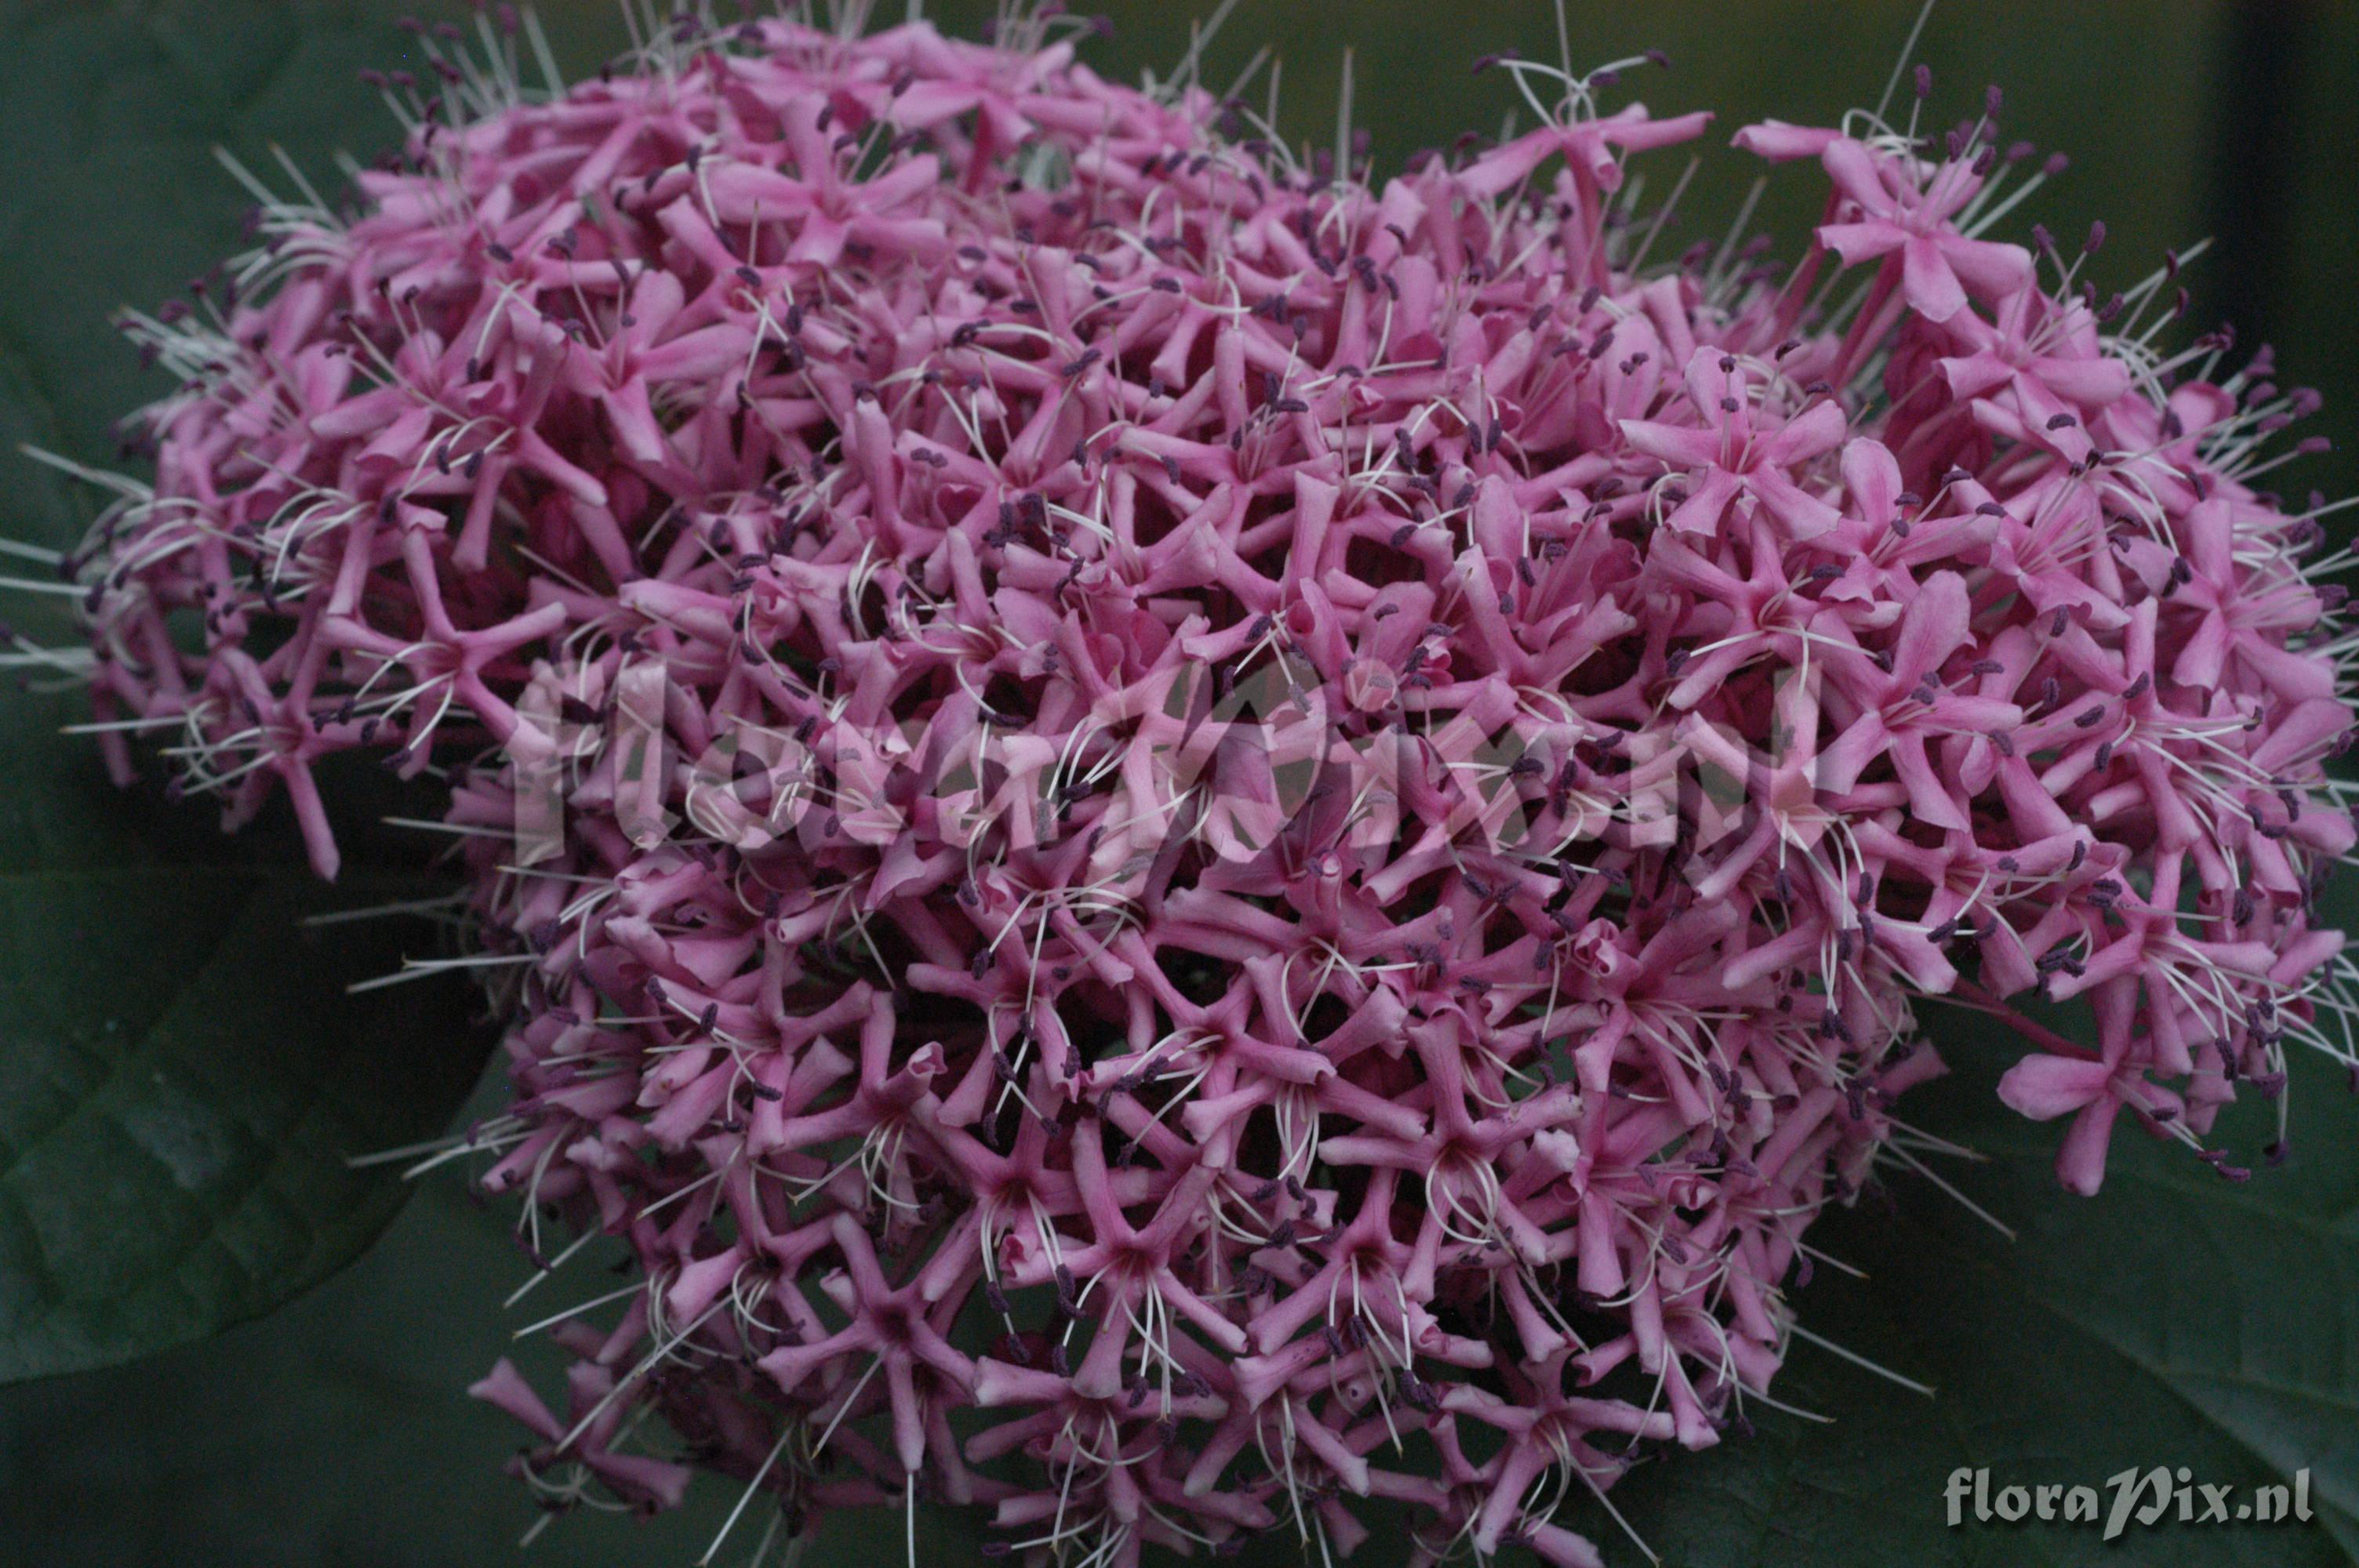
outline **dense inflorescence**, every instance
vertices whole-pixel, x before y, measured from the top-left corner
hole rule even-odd
[[[516,1098],[473,1135],[540,1257],[544,1223],[625,1243],[636,1282],[556,1329],[577,1360],[558,1415],[506,1364],[479,1389],[538,1434],[517,1467],[550,1501],[670,1505],[700,1467],[775,1498],[793,1530],[821,1507],[932,1498],[991,1503],[1010,1550],[1098,1561],[1282,1527],[1349,1551],[1364,1497],[1410,1508],[1424,1553],[1524,1542],[1560,1565],[1597,1561],[1554,1506],[1612,1483],[1644,1440],[1711,1444],[1778,1366],[1805,1227],[1910,1151],[1892,1098],[1939,1068],[1910,1012],[1921,996],[2004,1011],[2033,1044],[2001,1092],[2033,1117],[2076,1116],[2059,1168],[2093,1190],[2117,1118],[2204,1146],[2239,1080],[2280,1088],[2286,1041],[2328,1042],[2341,938],[2310,924],[2315,882],[2354,834],[2319,765],[2349,730],[2315,520],[2253,490],[2266,441],[2313,400],[2218,367],[2225,342],[2158,350],[2171,269],[2110,300],[2078,284],[2081,258],[1980,237],[2039,176],[1984,114],[1941,137],[1855,115],[1842,132],[1756,125],[1737,146],[1824,168],[1827,211],[1798,266],[1734,244],[1655,264],[1625,157],[1700,135],[1708,118],[1600,111],[1591,79],[1504,61],[1540,128],[1385,181],[1235,134],[1201,89],[1109,86],[1044,22],[976,47],[913,25],[860,38],[786,20],[669,35],[625,70],[527,103],[499,23],[476,56],[423,34],[440,80],[389,81],[411,134],[350,215],[270,202],[266,247],[199,305],[134,323],[188,384],[148,416],[158,480],[103,517],[83,558],[103,720],[179,731],[186,778],[246,817],[283,785],[323,874],[337,858],[312,765],[354,747],[446,777]],[[2028,993],[2091,1000],[2093,1049],[2006,1008]]]

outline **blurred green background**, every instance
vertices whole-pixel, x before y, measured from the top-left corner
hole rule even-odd
[[[218,1341],[128,1368],[0,1390],[0,1566],[538,1565],[688,1563],[701,1551],[730,1496],[704,1487],[683,1515],[658,1521],[565,1519],[519,1560],[512,1543],[533,1519],[518,1490],[495,1473],[514,1433],[458,1392],[509,1347],[495,1305],[524,1275],[500,1225],[449,1179],[431,1181],[371,1257],[306,1301]],[[65,535],[82,503],[15,452],[27,439],[99,461],[105,424],[155,391],[104,325],[119,302],[153,303],[239,244],[243,199],[211,157],[222,143],[258,168],[278,142],[323,172],[331,146],[374,154],[392,125],[354,73],[403,60],[397,14],[459,9],[360,0],[0,0],[0,479],[10,533]],[[2288,489],[2359,490],[2359,5],[2267,0],[1950,0],[1931,17],[1918,53],[1936,72],[1937,108],[1963,113],[1990,81],[2006,88],[2009,133],[2073,155],[2073,171],[2018,214],[2075,237],[2100,216],[2112,232],[2095,270],[2101,288],[2142,276],[2168,246],[2211,235],[2215,250],[2191,275],[2202,321],[2227,315],[2245,342],[2276,341],[2282,384],[2319,386],[2338,451],[2288,471]],[[1464,130],[1496,131],[1509,97],[1504,81],[1468,70],[1484,51],[1556,52],[1549,0],[1244,0],[1207,54],[1206,81],[1222,84],[1265,41],[1284,59],[1283,123],[1290,136],[1331,146],[1344,51],[1352,50],[1357,122],[1371,130],[1379,168]],[[1821,122],[1879,93],[1914,16],[1916,0],[1578,0],[1570,6],[1576,59],[1598,61],[1656,45],[1675,65],[1631,84],[1658,113],[1712,107],[1724,132],[1760,116]],[[1177,0],[1099,0],[1116,27],[1090,58],[1122,79],[1178,59],[1201,7]],[[625,38],[613,0],[544,0],[540,7],[569,70],[592,69]],[[1722,232],[1755,172],[1747,158],[1707,155],[1678,222],[1681,240]],[[1816,178],[1801,170],[1773,181],[1760,221],[1790,236],[1817,209]],[[992,6],[932,0],[930,15],[970,29]],[[924,1561],[968,1562],[971,1545],[921,1541]]]

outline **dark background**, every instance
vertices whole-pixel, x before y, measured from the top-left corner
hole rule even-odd
[[[534,1516],[496,1467],[516,1436],[504,1419],[458,1396],[508,1345],[496,1303],[524,1275],[496,1213],[479,1212],[451,1177],[431,1180],[371,1257],[302,1303],[221,1339],[126,1368],[0,1390],[0,1564],[433,1564],[688,1563],[701,1552],[734,1490],[700,1487],[683,1514],[646,1525],[595,1517],[562,1519],[523,1558],[512,1544]],[[155,391],[104,326],[117,303],[153,304],[240,242],[243,198],[210,155],[219,142],[258,168],[281,141],[321,173],[332,145],[373,155],[393,127],[354,72],[403,61],[397,12],[441,9],[367,0],[0,0],[0,489],[11,534],[66,535],[82,504],[14,451],[26,439],[103,461],[96,432]],[[2073,238],[2101,216],[2112,235],[2093,271],[2102,290],[2144,276],[2167,246],[2212,236],[2215,248],[2190,274],[2202,326],[2225,315],[2245,342],[2276,341],[2282,384],[2319,386],[2337,452],[2288,470],[2288,493],[2359,490],[2359,6],[2284,0],[1949,0],[1919,46],[1945,119],[1975,106],[1985,81],[2006,88],[2009,133],[2073,155],[2074,168],[2010,220],[2018,235],[2036,219]],[[1207,54],[1206,81],[1221,84],[1265,40],[1283,55],[1285,129],[1331,146],[1343,54],[1353,49],[1357,123],[1371,130],[1379,169],[1468,129],[1495,133],[1512,96],[1503,81],[1469,73],[1475,55],[1511,47],[1552,59],[1555,31],[1547,0],[1245,0]],[[1878,96],[1915,15],[1915,0],[1579,0],[1571,5],[1576,64],[1663,47],[1675,69],[1635,77],[1631,90],[1660,113],[1714,108],[1721,135],[1764,115],[1820,124]],[[1180,0],[1099,0],[1117,28],[1089,58],[1121,79],[1178,59],[1199,6]],[[1708,146],[1672,239],[1720,233],[1756,171],[1752,160]],[[541,9],[569,70],[595,66],[625,36],[611,0],[543,0]],[[1794,237],[1818,207],[1820,184],[1801,169],[1774,180],[1759,222]],[[988,5],[929,4],[946,27],[972,27]],[[966,1562],[972,1547],[935,1541],[923,1561]],[[1655,179],[1676,179],[1683,152],[1645,165]],[[758,1521],[731,1541],[735,1562],[758,1532]],[[1363,1560],[1389,1565],[1379,1540]]]

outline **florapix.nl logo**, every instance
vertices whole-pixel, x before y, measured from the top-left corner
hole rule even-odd
[[[2312,1520],[2310,1469],[2297,1469],[2288,1481],[2245,1487],[2198,1482],[2188,1466],[2127,1467],[2105,1478],[2102,1484],[2014,1483],[1994,1486],[1988,1468],[1959,1467],[1949,1474],[1944,1489],[1945,1521],[1949,1526],[2034,1524],[2101,1529],[2104,1541],[2119,1540],[2129,1529],[2166,1525],[2302,1525]]]

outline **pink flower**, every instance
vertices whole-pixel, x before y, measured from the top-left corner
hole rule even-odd
[[[1828,142],[1820,156],[1840,198],[1839,221],[1819,228],[1818,240],[1848,265],[1880,257],[1897,256],[1906,296],[1912,308],[1930,323],[1946,323],[1965,308],[1970,294],[1989,302],[2026,288],[2031,275],[2030,254],[2018,245],[1970,239],[1956,232],[1949,221],[1973,197],[1981,183],[1962,161],[1953,160],[1926,169],[1910,159],[1877,155],[1855,140],[1840,136]]]
[[[2038,291],[2025,287],[2003,297],[1992,324],[1969,312],[1952,318],[1973,351],[1941,358],[1940,367],[1953,396],[1973,400],[1977,418],[2014,439],[2050,448],[2070,462],[2085,462],[2093,447],[2083,424],[2088,411],[2111,406],[2127,394],[2131,378],[2127,365],[2104,353],[2091,312],[2076,302],[2057,308]]]
[[[1972,826],[1933,762],[1929,743],[1941,736],[1977,735],[2015,727],[2023,718],[2017,705],[1948,688],[1942,672],[1960,649],[1973,646],[1969,598],[1962,577],[1942,570],[1924,579],[1904,611],[1888,655],[1889,670],[1863,658],[1849,665],[1850,678],[1835,688],[1858,713],[1838,738],[1819,753],[1818,784],[1839,795],[1851,794],[1868,762],[1886,758],[1908,791],[1911,810],[1919,820],[1935,827],[1964,831]]]
[[[1461,188],[1471,196],[1495,199],[1524,180],[1549,157],[1560,154],[1589,190],[1611,192],[1622,184],[1621,155],[1678,145],[1699,136],[1712,116],[1705,111],[1665,120],[1653,120],[1642,104],[1630,104],[1613,115],[1543,126],[1490,151],[1466,167],[1460,178]]]
[[[2095,1058],[2043,1054],[2027,1054],[2006,1071],[1998,1086],[2001,1098],[2012,1108],[2037,1121],[2070,1115],[2074,1119],[2057,1157],[2058,1179],[2073,1192],[2093,1195],[2101,1186],[2106,1147],[2114,1119],[2125,1104],[2146,1112],[2165,1109],[2167,1096],[2155,1094],[2143,1081],[2143,1071],[2127,1061],[2137,989],[2135,981],[2114,980],[2096,989],[2094,999],[2104,1054]]]
[[[1833,527],[1839,517],[1834,508],[1796,484],[1791,470],[1842,445],[1849,427],[1840,406],[1827,400],[1815,401],[1781,421],[1764,419],[1756,429],[1748,378],[1734,355],[1709,346],[1698,348],[1684,367],[1687,393],[1698,424],[1681,427],[1653,420],[1623,420],[1621,429],[1633,449],[1677,468],[1698,470],[1696,488],[1671,514],[1668,525],[1681,532],[1712,534],[1733,501],[1748,495],[1777,520],[1796,543],[1811,539]]]

